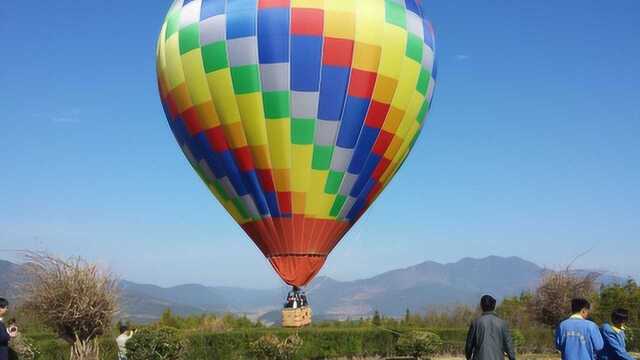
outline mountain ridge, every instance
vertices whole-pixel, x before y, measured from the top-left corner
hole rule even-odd
[[[401,316],[407,308],[416,313],[453,305],[474,305],[481,294],[490,293],[499,299],[515,295],[535,287],[547,270],[531,262],[518,257],[489,256],[484,258],[463,258],[458,261],[444,264],[428,260],[417,264],[384,272],[373,277],[342,282],[326,276],[317,277],[306,289],[317,318],[340,319],[368,316],[376,309],[390,316]],[[284,286],[272,289],[255,289],[225,286],[207,286],[195,283],[164,287],[121,280],[120,285],[122,299],[123,317],[140,322],[148,322],[157,319],[167,307],[175,313],[181,315],[228,312],[245,315],[253,319],[262,319],[268,322],[274,322],[288,289]],[[14,294],[13,289],[20,278],[20,266],[0,259],[0,273],[5,274],[0,280],[0,294]],[[620,277],[608,276],[602,281],[606,283],[624,281]]]

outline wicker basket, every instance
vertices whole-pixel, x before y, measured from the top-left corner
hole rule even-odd
[[[302,327],[311,324],[312,312],[311,308],[308,305],[303,307],[294,309],[292,308],[286,308],[282,310],[282,327]]]

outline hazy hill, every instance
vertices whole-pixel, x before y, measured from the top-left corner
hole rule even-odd
[[[544,273],[544,269],[528,261],[515,257],[508,258],[493,256],[481,259],[465,258],[455,263],[443,264],[429,261],[402,269],[393,270],[367,279],[344,282],[325,277],[319,277],[308,287],[307,292],[317,318],[341,318],[367,316],[376,310],[392,316],[399,316],[407,309],[424,312],[431,309],[458,304],[475,304],[481,294],[489,293],[499,298],[518,294],[535,286]],[[171,308],[174,312],[182,315],[209,312],[229,312],[245,314],[253,318],[275,319],[287,291],[285,287],[268,290],[260,290],[229,287],[211,287],[195,284],[189,284],[166,288],[153,285],[121,281],[124,315],[138,321],[149,321],[158,318],[166,308]],[[13,294],[10,290],[21,278],[19,265],[0,260],[0,294]],[[604,282],[623,281],[620,277],[606,276]]]

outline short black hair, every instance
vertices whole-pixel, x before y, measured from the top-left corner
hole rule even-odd
[[[572,313],[578,313],[585,309],[590,310],[591,306],[588,300],[587,300],[583,298],[575,298],[571,300],[571,305]]]
[[[119,331],[120,333],[124,333],[129,330],[129,326],[126,324],[121,322],[119,325]]]
[[[496,307],[496,303],[497,303],[496,299],[489,295],[485,295],[483,296],[482,296],[480,304],[481,304],[481,308],[483,312],[487,312],[494,311]]]
[[[4,298],[0,298],[0,307],[1,309],[5,309],[8,308],[9,304],[8,300],[7,300]]]
[[[629,317],[629,313],[628,310],[622,308],[618,308],[613,311],[611,315],[611,319],[614,324],[617,324],[622,323],[628,321]]]

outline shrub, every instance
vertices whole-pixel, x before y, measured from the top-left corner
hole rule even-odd
[[[257,340],[249,344],[249,354],[254,358],[260,360],[289,360],[294,359],[302,346],[303,342],[301,338],[296,334],[289,336],[283,340],[272,334],[262,336],[262,337]]]
[[[23,335],[19,335],[10,342],[11,348],[16,354],[18,359],[25,360],[33,360],[38,359],[41,354],[39,347],[29,338]]]
[[[128,360],[173,360],[180,359],[183,354],[184,346],[183,341],[177,330],[169,327],[163,327],[156,329],[147,328],[137,331],[131,339],[126,343],[127,355]]]
[[[419,359],[422,358],[426,358],[437,353],[442,346],[442,341],[440,337],[433,333],[425,331],[412,331],[398,339],[397,347],[398,351],[401,355],[412,356]]]
[[[520,330],[516,329],[515,329],[511,331],[511,335],[514,347],[518,349],[524,345],[525,343],[525,338],[523,334]]]

